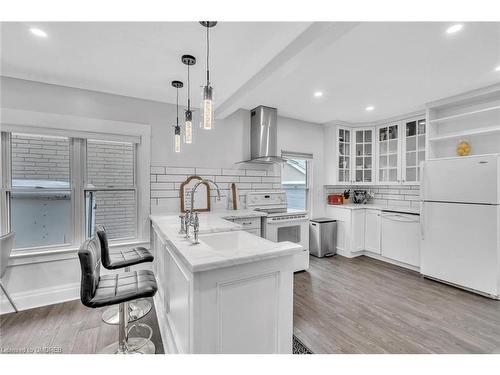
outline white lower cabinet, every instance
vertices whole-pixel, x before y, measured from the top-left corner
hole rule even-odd
[[[383,260],[395,263],[413,269],[420,266],[419,239],[420,228],[419,215],[385,211],[375,208],[362,207],[354,209],[331,206],[327,206],[326,212],[327,216],[337,220],[337,253],[342,256],[353,257],[365,254]]]
[[[420,263],[419,242],[419,216],[417,215],[396,213],[392,212],[383,212],[381,218],[381,256],[398,261],[412,266],[419,267]]]
[[[365,216],[365,250],[373,253],[380,254],[381,252],[381,211],[376,209],[366,209]]]
[[[364,250],[365,246],[365,209],[347,209],[339,207],[327,206],[327,216],[333,219],[337,220],[337,253],[347,257],[352,257],[357,255],[356,253]]]

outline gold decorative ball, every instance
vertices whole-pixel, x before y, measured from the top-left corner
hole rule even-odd
[[[466,156],[470,155],[471,151],[471,147],[468,141],[460,140],[458,144],[456,149],[457,155],[462,156]]]

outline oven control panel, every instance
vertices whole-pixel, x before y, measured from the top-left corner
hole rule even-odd
[[[261,209],[272,208],[282,208],[286,209],[287,205],[286,192],[282,191],[269,191],[267,192],[249,192],[247,195],[247,208],[254,209],[263,208]]]

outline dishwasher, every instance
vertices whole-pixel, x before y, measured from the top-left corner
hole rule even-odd
[[[420,265],[419,239],[419,227],[420,219],[418,214],[411,214],[389,211],[382,211],[381,218],[381,255],[388,258],[417,267]]]

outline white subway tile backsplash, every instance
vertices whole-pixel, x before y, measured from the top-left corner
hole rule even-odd
[[[217,175],[221,175],[222,173],[220,168],[197,168],[199,167],[195,168],[195,174],[198,175],[210,175],[214,176]]]
[[[280,183],[281,181],[281,177],[262,177],[262,182],[273,183]]]
[[[223,183],[227,182],[228,183],[235,182],[239,182],[240,178],[239,176],[215,176],[215,182],[219,183],[219,182]]]
[[[369,202],[376,204],[395,206],[418,207],[419,196],[420,194],[420,189],[419,185],[378,185],[374,186],[325,186],[325,202],[328,194],[337,194],[341,193],[345,190],[351,189],[351,190],[366,190],[374,193],[374,198]]]
[[[157,166],[151,167],[151,213],[172,212],[178,212],[180,208],[179,190],[182,183],[191,175],[197,175],[203,178],[213,179],[220,186],[222,198],[220,202],[216,200],[217,194],[217,190],[211,187],[210,192],[211,202],[213,208],[226,208],[227,204],[227,198],[230,193],[230,186],[232,182],[236,183],[241,207],[245,207],[246,195],[248,192],[258,190],[281,190],[281,167],[273,165],[269,166],[251,165],[252,169],[240,168],[211,168],[199,167],[189,168],[170,166]]]
[[[151,169],[151,174],[165,174],[165,167],[156,166],[152,166]]]
[[[249,176],[267,176],[267,171],[263,170],[246,170],[246,175]]]
[[[245,170],[241,169],[222,169],[222,174],[225,175],[240,176],[244,176],[245,174]]]
[[[178,175],[172,174],[169,174],[165,175],[157,175],[157,181],[160,182],[183,182],[185,181],[187,176],[185,175]]]
[[[151,185],[151,190],[173,190],[174,188],[174,183],[168,182],[152,182]]]
[[[255,190],[269,190],[273,189],[273,184],[269,183],[253,183],[252,185],[252,189]]]
[[[179,198],[179,191],[175,190],[152,190],[151,193],[151,197],[154,198]]]
[[[258,183],[262,183],[262,177],[258,177],[256,176],[254,177],[240,177],[240,182]]]
[[[175,167],[166,167],[166,174],[183,175],[191,175],[195,174],[195,168]]]

